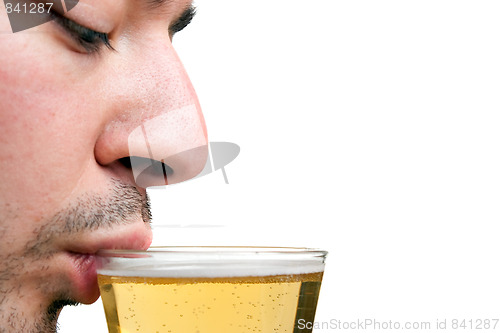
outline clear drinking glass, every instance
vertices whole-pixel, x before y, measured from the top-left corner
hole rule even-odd
[[[155,247],[145,251],[107,250],[99,252],[98,267],[98,279],[109,332],[219,333],[239,333],[248,332],[283,333],[312,332],[304,327],[304,323],[313,322],[327,253],[321,250],[302,248],[222,247]]]

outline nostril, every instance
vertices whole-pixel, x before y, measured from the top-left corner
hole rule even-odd
[[[165,174],[170,175],[174,173],[173,169],[162,161],[153,160],[153,159],[146,158],[135,156],[125,157],[118,160],[120,164],[121,164],[125,167],[130,169],[134,167],[142,170],[148,167],[154,167],[160,169],[162,169]]]
[[[132,156],[128,157],[125,157],[118,160],[120,164],[132,171],[136,184],[141,187],[145,188],[149,186],[155,186],[166,185],[168,184],[167,177],[172,175],[175,171],[173,169],[162,161],[159,161],[147,158],[136,156]]]
[[[128,169],[131,169],[131,161],[129,157],[123,157],[125,158],[121,158],[117,161]]]

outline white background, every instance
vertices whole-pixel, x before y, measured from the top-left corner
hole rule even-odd
[[[500,137],[499,97],[500,79],[500,4],[496,1],[412,1],[254,0],[250,1],[216,0],[198,2],[198,15],[191,25],[173,41],[197,90],[206,117],[210,141],[233,141],[241,147],[241,155],[226,167],[230,185],[225,185],[221,171],[190,182],[151,192],[155,224],[169,225],[166,243],[175,244],[291,245],[325,248],[329,254],[316,320],[320,322],[336,319],[346,321],[369,318],[380,321],[425,321],[450,320],[500,318],[500,278],[499,261]],[[101,304],[64,309],[60,319],[61,332],[107,332]],[[220,225],[212,228],[196,228],[192,225]],[[321,329],[315,332],[333,332],[339,330]]]

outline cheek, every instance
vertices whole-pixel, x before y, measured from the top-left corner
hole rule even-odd
[[[8,53],[17,55],[7,59],[7,64],[2,64],[0,71],[0,200],[23,209],[27,207],[50,207],[50,203],[62,200],[76,184],[86,163],[93,155],[93,143],[88,139],[92,137],[89,128],[93,127],[92,116],[86,108],[85,101],[78,97],[86,94],[78,85],[72,83],[57,57],[41,48],[30,45],[30,52],[24,47],[30,34],[18,35],[6,34],[10,37],[4,45],[0,44],[0,54]]]

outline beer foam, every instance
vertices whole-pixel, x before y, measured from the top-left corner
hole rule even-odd
[[[324,262],[296,261],[283,263],[282,261],[274,261],[270,260],[246,262],[238,261],[226,261],[222,263],[218,261],[209,262],[205,261],[201,262],[167,263],[155,263],[151,260],[140,260],[142,263],[116,262],[109,262],[98,268],[97,273],[101,275],[128,277],[181,278],[195,278],[250,277],[286,275],[297,275],[324,272]]]
[[[247,247],[157,247],[144,252],[124,251],[117,250],[105,251],[98,252],[97,263],[97,272],[101,275],[129,277],[180,278],[208,278],[276,276],[281,275],[297,275],[323,272],[327,252],[313,249],[295,248],[269,248]]]

